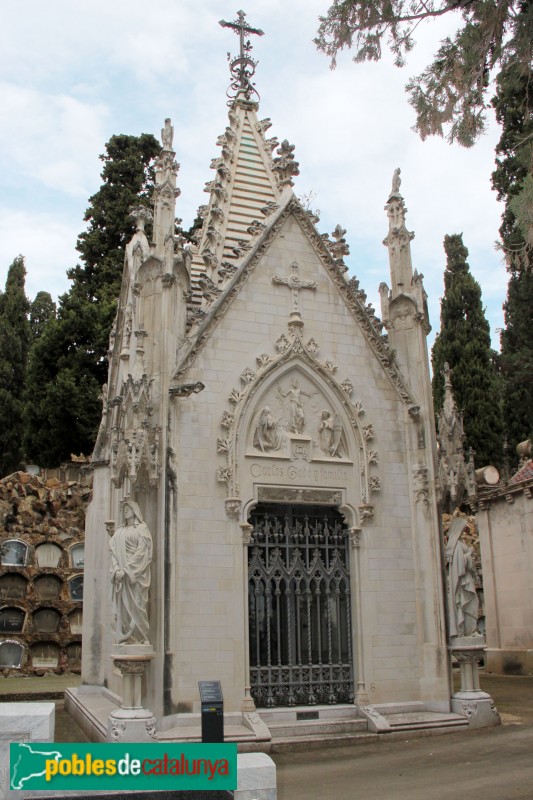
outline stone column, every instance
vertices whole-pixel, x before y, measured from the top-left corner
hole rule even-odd
[[[253,526],[247,522],[241,522],[240,525],[242,532],[243,554],[243,591],[244,645],[245,667],[245,695],[241,704],[241,711],[244,713],[251,713],[256,711],[256,707],[253,699],[251,695],[250,678],[249,636],[249,618],[248,614],[249,602],[248,594],[249,590],[248,583],[248,547],[251,541]]]
[[[484,654],[486,643],[483,637],[452,637],[451,643],[449,647],[451,654],[456,658],[460,665],[461,685],[459,691],[454,693],[451,700],[452,711],[466,717],[473,728],[484,727],[500,724],[501,721],[491,696],[481,690],[479,680],[479,664]]]
[[[351,597],[352,635],[352,641],[356,651],[353,661],[354,668],[357,672],[356,686],[354,686],[354,703],[359,706],[369,704],[369,699],[365,684],[364,671],[363,636],[362,628],[363,624],[361,601],[361,575],[359,550],[362,538],[362,529],[358,527],[349,528],[349,534],[353,557],[352,563],[355,568],[355,575],[351,580]],[[355,627],[355,638],[352,634]]]
[[[148,742],[156,740],[156,720],[152,712],[142,706],[142,680],[146,667],[154,656],[152,645],[115,645],[111,654],[114,665],[122,674],[122,707],[111,713],[108,720],[107,735],[107,741]]]

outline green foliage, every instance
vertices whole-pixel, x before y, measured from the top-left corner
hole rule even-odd
[[[498,378],[490,345],[490,330],[483,311],[480,286],[471,274],[466,259],[469,253],[462,240],[462,235],[445,236],[444,245],[447,258],[447,263],[444,277],[445,293],[441,303],[441,329],[436,338],[432,353],[434,402],[437,413],[442,408],[444,393],[443,367],[446,361],[450,365],[453,390],[456,403],[464,414],[465,448],[474,448],[476,464],[481,467],[490,464],[501,466],[503,458],[503,433]]]
[[[71,290],[60,298],[57,318],[52,318],[30,353],[28,373],[28,400],[26,412],[26,446],[28,454],[38,463],[54,467],[73,452],[89,454],[92,450],[101,415],[100,390],[107,377],[107,349],[123,272],[125,245],[135,230],[135,224],[129,215],[131,207],[151,197],[154,180],[153,161],[162,148],[152,135],[143,134],[139,137],[122,135],[112,137],[106,146],[106,153],[100,157],[104,164],[101,189],[91,197],[85,219],[89,224],[88,229],[79,236],[77,246],[83,262],[68,272],[72,283]]]
[[[499,76],[496,95],[493,102],[497,118],[502,126],[502,135],[497,146],[496,169],[492,176],[493,186],[498,193],[498,198],[506,202],[500,232],[510,275],[504,311],[506,327],[501,336],[501,353],[500,362],[504,385],[503,401],[505,432],[511,464],[516,466],[515,445],[531,436],[533,429],[533,332],[532,318],[533,300],[533,261],[532,224],[530,208],[532,187],[531,168],[533,161],[533,71],[526,73],[513,64]]]
[[[458,29],[454,37],[445,39],[430,65],[418,76],[410,80],[406,87],[417,116],[416,129],[422,138],[435,134],[442,136],[446,125],[448,139],[469,147],[483,133],[486,123],[487,92],[491,80],[509,64],[517,65],[518,69],[528,70],[531,62],[533,43],[533,4],[528,0],[508,0],[502,3],[495,0],[429,0],[421,3],[417,0],[335,0],[329,9],[326,17],[321,17],[316,46],[329,56],[334,68],[338,52],[346,48],[355,50],[354,61],[380,60],[384,44],[392,51],[397,66],[404,66],[406,54],[415,46],[414,34],[419,22],[447,14],[456,14]]]
[[[23,456],[22,447],[23,421],[23,403],[26,375],[26,365],[30,339],[30,329],[27,316],[29,309],[29,303],[25,294],[25,280],[26,272],[23,256],[18,256],[9,268],[4,292],[0,298],[0,475],[6,475],[20,467]]]
[[[50,319],[56,316],[56,305],[48,292],[44,291],[39,291],[34,300],[30,305],[29,319],[31,331],[31,336],[32,342],[39,338],[43,333]]]

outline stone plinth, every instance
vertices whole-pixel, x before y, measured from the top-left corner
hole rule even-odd
[[[276,800],[277,795],[276,782],[276,766],[272,759],[265,753],[250,753],[248,754],[239,754],[237,758],[238,774],[238,783],[234,795],[235,800]]]
[[[147,665],[154,656],[152,645],[115,645],[111,654],[114,665],[122,674],[122,704],[121,708],[111,713],[108,720],[107,735],[107,741],[128,741],[133,742],[152,741],[156,740],[156,719],[151,711],[142,706],[142,679]]]
[[[9,746],[11,742],[53,742],[54,738],[55,718],[55,703],[17,702],[11,703],[0,703],[0,798],[8,796],[10,767],[9,756]],[[22,791],[9,791],[9,796],[14,800],[23,796]]]
[[[470,728],[486,727],[499,724],[501,721],[491,696],[481,690],[479,680],[479,663],[483,657],[486,645],[485,639],[479,635],[470,637],[452,637],[450,651],[460,664],[461,676],[461,685],[460,690],[452,695],[451,705],[454,712],[468,718]]]

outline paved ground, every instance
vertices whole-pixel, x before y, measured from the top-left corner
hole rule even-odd
[[[533,800],[533,677],[500,676],[481,676],[482,688],[493,696],[504,725],[475,732],[462,732],[421,738],[386,740],[375,743],[303,753],[274,755],[278,771],[278,800],[416,800],[458,800],[474,798],[485,800]],[[0,699],[34,699],[36,693],[43,699],[56,699],[58,692],[79,683],[79,676],[59,676],[51,678],[31,679],[0,679]],[[87,741],[80,730],[63,710],[61,701],[56,701],[56,742]]]
[[[502,726],[471,732],[461,732],[415,739],[386,740],[373,744],[301,753],[273,755],[278,771],[278,800],[413,800],[458,800],[474,798],[485,800],[533,800],[533,677],[500,677],[482,676],[481,683],[483,689],[491,694],[502,717]]]

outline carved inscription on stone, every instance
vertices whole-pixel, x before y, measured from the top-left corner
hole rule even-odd
[[[282,482],[288,481],[292,483],[306,482],[318,485],[334,483],[346,485],[351,473],[351,469],[334,466],[316,465],[303,463],[289,464],[272,463],[265,462],[252,462],[249,467],[252,478],[261,480],[270,479]]]

